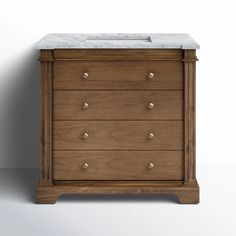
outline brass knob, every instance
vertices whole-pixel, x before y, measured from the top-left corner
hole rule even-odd
[[[153,163],[149,163],[147,166],[148,169],[151,170],[154,168],[154,164]]]
[[[82,108],[85,110],[89,107],[89,104],[85,102],[85,103],[82,104]]]
[[[147,137],[149,140],[153,139],[155,135],[153,134],[155,133],[149,133],[147,136]]]
[[[83,163],[81,167],[83,167],[81,168],[85,170],[88,169],[89,166],[88,163]]]
[[[154,108],[154,103],[150,102],[151,103],[148,103],[147,107],[149,108],[147,109],[151,109],[150,110]]]
[[[83,72],[82,79],[87,79],[89,75],[86,71],[84,74]]]
[[[86,133],[81,134],[83,135],[81,136],[83,140],[84,140],[88,139],[89,135],[89,134],[85,132]]]
[[[148,75],[148,79],[154,79],[155,75],[153,72],[150,72]]]

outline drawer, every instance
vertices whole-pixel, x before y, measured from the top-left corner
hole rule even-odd
[[[56,89],[183,89],[183,63],[180,61],[55,61],[53,67],[53,88]],[[154,77],[149,79],[151,73],[153,73]]]
[[[53,96],[53,119],[58,120],[68,119],[68,120],[91,119],[151,119],[183,119],[183,90],[179,91],[54,91]]]
[[[99,150],[118,150],[122,149],[127,150],[183,150],[183,121],[53,121],[53,146],[54,150],[92,150],[90,149]]]
[[[53,179],[56,180],[183,180],[183,151],[107,151],[53,151]]]

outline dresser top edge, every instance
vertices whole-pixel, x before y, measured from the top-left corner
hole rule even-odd
[[[43,62],[44,61],[69,61],[74,60],[81,61],[79,60],[86,61],[115,61],[123,60],[128,61],[145,61],[154,60],[188,61],[197,61],[196,53],[196,49],[188,49],[184,50],[180,49],[40,49],[40,55],[39,60]]]
[[[43,38],[36,44],[36,49],[94,49],[158,49],[198,49],[200,48],[199,44],[194,41],[188,34],[182,33],[174,34],[170,33],[166,34],[161,33],[155,34],[93,34],[59,33],[55,33],[51,34],[48,34]]]

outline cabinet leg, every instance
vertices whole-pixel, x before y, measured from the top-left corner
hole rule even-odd
[[[197,193],[182,193],[184,194],[180,193],[182,194],[176,194],[178,198],[180,203],[183,204],[195,204],[199,203],[199,197]]]
[[[187,185],[186,189],[180,190],[175,193],[175,194],[179,200],[180,203],[183,204],[195,204],[199,203],[199,190],[198,186],[194,186],[194,188],[190,188],[190,190]]]
[[[53,186],[44,185],[40,184],[38,184],[37,188],[36,199],[36,203],[47,204],[52,204],[56,203],[57,200],[60,195]]]

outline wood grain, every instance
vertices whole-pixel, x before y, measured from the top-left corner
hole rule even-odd
[[[186,59],[184,65],[184,83],[185,87],[184,91],[185,95],[184,94],[185,99],[184,122],[184,133],[185,167],[185,181],[186,183],[195,181],[196,177],[196,167],[195,147],[196,143],[195,138],[196,133],[195,120],[195,60],[196,56],[195,55],[195,50],[185,50],[185,57]]]
[[[161,150],[183,150],[183,121],[126,121],[127,122],[119,121],[53,121],[53,146],[54,150],[89,150],[93,149],[100,150],[154,150],[160,149]],[[89,138],[86,140],[82,140],[81,135],[85,132],[89,133]],[[151,132],[155,134],[154,139],[150,140],[146,136]]]
[[[41,133],[41,162],[40,181],[46,183],[51,182],[52,178],[52,170],[51,172],[52,164],[52,159],[51,155],[52,147],[52,131],[51,133],[52,125],[52,63],[50,62],[41,62],[41,75],[40,79],[41,87],[40,95],[41,103],[41,128],[42,126]],[[50,50],[42,50],[40,56],[42,58],[50,58],[52,53]]]
[[[140,187],[141,186],[145,187],[147,184],[147,182],[149,186],[158,187],[156,186],[163,187],[179,187],[183,186],[184,182],[183,180],[53,180],[53,183],[56,185],[64,185],[83,186],[101,186],[112,185],[121,186],[132,187],[136,186]]]
[[[41,167],[36,199],[37,203],[55,203],[58,197],[65,194],[173,194],[177,196],[180,203],[199,203],[199,188],[196,178],[195,133],[195,63],[197,59],[195,50],[149,49],[83,49],[79,50],[75,49],[40,50],[41,72],[41,124],[42,128],[41,141],[42,150]],[[154,110],[146,110],[147,102],[155,102]],[[90,166],[86,171],[81,171],[81,164],[86,161]],[[81,110],[82,102],[89,102],[89,109]],[[81,136],[84,132],[88,132],[89,136],[88,140],[82,140]],[[148,140],[146,135],[152,131],[155,135],[154,139]],[[154,163],[154,169],[148,171],[146,167],[149,162]],[[81,79],[81,75],[86,71],[89,75],[88,79]],[[152,81],[147,77],[151,71],[156,75]]]
[[[109,61],[56,61],[54,64],[54,71],[53,88],[56,89],[103,89],[103,90],[110,89],[183,89],[183,65],[182,61]],[[147,78],[150,72],[155,73],[155,78],[151,80]],[[88,73],[89,77],[86,79],[81,78],[84,72]]]
[[[113,194],[123,194],[125,195],[129,194],[133,194],[137,195],[144,194],[170,194],[174,195],[178,198],[180,203],[185,204],[194,204],[199,203],[199,189],[197,181],[192,182],[192,183],[187,185],[185,184],[179,185],[179,181],[175,181],[177,183],[170,186],[169,181],[166,181],[166,185],[153,183],[153,181],[146,181],[145,186],[143,183],[139,184],[139,181],[126,181],[126,183],[122,185],[123,184],[113,182],[113,183],[108,182],[102,185],[93,183],[86,185],[69,185],[65,184],[55,185],[47,185],[39,183],[37,187],[36,203],[44,203],[51,204],[55,203],[58,198],[62,195],[67,194],[94,194],[98,195]]]
[[[103,151],[53,151],[53,179],[56,180],[183,180],[183,152],[179,151]],[[85,171],[82,167],[85,162],[90,166]],[[150,170],[148,168],[149,163],[154,163],[154,168]]]
[[[102,119],[108,120],[111,119],[119,119],[123,120],[127,119],[131,120],[146,119],[150,120],[155,119],[159,120],[166,119],[168,120],[183,119],[183,91],[53,91],[53,119],[58,120]],[[88,103],[89,107],[86,110],[82,108],[83,103]],[[150,110],[147,106],[151,102],[154,104],[154,108]]]
[[[116,60],[114,61],[122,60],[142,60],[140,61],[147,60],[183,60],[183,51],[180,49],[54,49],[53,59],[57,61],[60,60]]]

